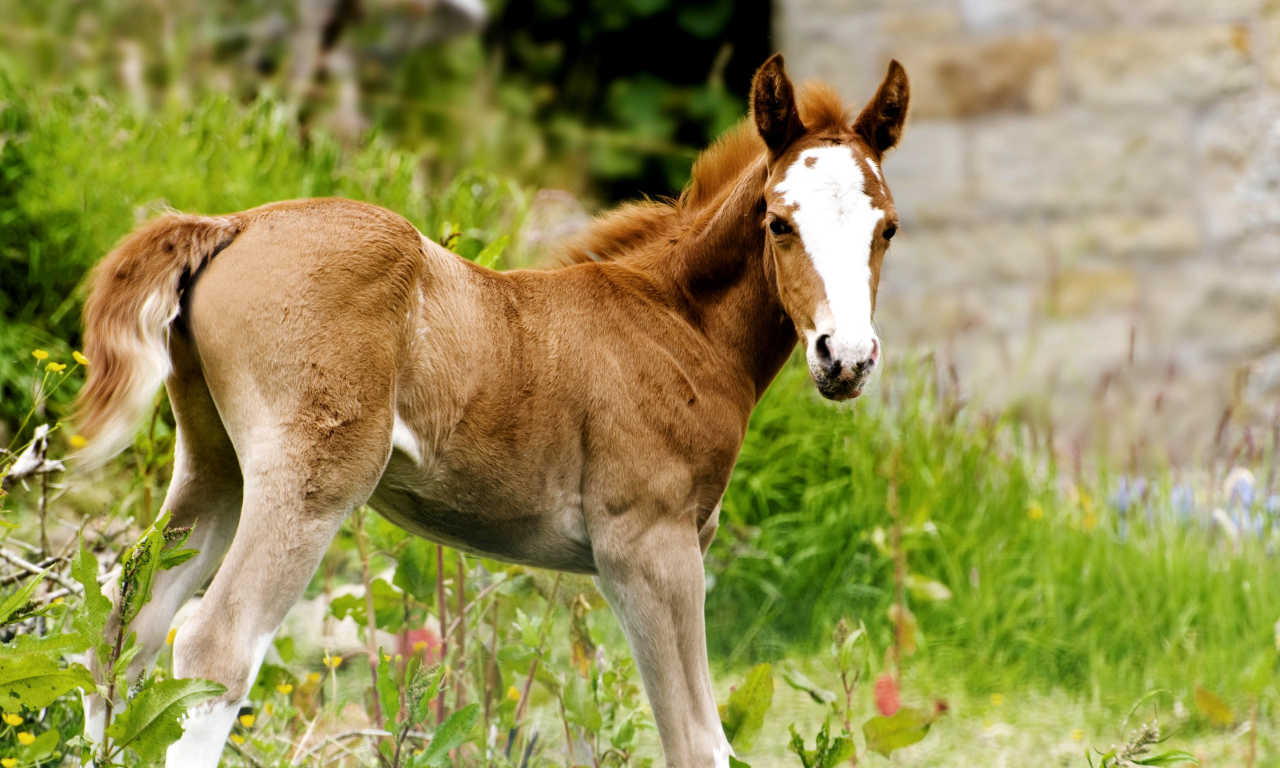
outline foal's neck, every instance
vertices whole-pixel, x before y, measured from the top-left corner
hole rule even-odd
[[[671,248],[656,267],[681,300],[679,310],[719,348],[735,361],[754,385],[757,402],[795,347],[797,335],[779,300],[775,279],[766,265],[762,191],[768,172],[762,159],[742,173],[734,184],[698,218],[697,222],[671,244]]]

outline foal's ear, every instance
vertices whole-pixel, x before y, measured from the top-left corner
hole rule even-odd
[[[906,121],[909,99],[909,83],[905,70],[897,60],[891,60],[885,78],[874,97],[864,108],[855,121],[853,127],[855,131],[862,135],[877,154],[882,154],[899,142]]]
[[[763,64],[754,77],[751,95],[751,110],[758,130],[773,156],[777,156],[790,142],[804,131],[805,127],[800,119],[795,100],[793,86],[784,69],[784,60],[782,54],[775,54]]]

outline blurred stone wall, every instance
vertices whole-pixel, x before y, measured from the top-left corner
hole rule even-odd
[[[1229,405],[1234,434],[1242,424],[1271,424],[1280,391],[1280,0],[775,0],[776,41],[794,78],[826,78],[848,98],[863,101],[873,93],[891,56],[903,62],[912,81],[912,120],[903,142],[884,165],[904,225],[886,260],[877,320],[889,352],[920,346],[936,348],[946,366],[954,366],[966,394],[993,403],[1016,403],[1059,426],[1059,435],[1082,445],[1099,438],[1123,446],[1155,440],[1186,455],[1211,443]]]

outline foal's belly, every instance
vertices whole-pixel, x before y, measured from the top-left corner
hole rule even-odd
[[[423,476],[417,466],[396,451],[368,504],[392,523],[426,539],[475,555],[517,564],[588,574],[596,572],[591,546],[582,522],[581,501],[565,493],[554,499],[518,500],[497,498],[468,503],[459,501],[459,495],[451,492],[449,478],[430,480]]]

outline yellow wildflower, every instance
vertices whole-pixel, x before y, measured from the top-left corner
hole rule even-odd
[[[4,713],[0,718],[6,724],[10,726],[17,726],[23,724],[23,719],[20,715],[8,713]]]
[[[413,644],[413,649],[415,653],[420,653],[426,649],[427,645],[425,641],[418,641]]]
[[[172,627],[168,632],[166,639],[166,645],[172,646],[175,641],[177,629]]]
[[[413,750],[414,756],[419,756],[425,753],[425,748],[418,748]],[[8,766],[5,767],[8,768]]]
[[[79,364],[83,366],[88,366],[90,362],[88,358],[83,355],[80,351],[73,351],[72,355],[74,360]]]
[[[263,711],[264,716],[271,717],[274,713],[274,706],[273,702],[267,702],[263,707],[262,713]]]
[[[996,693],[991,696],[991,702],[994,707],[1001,707],[1004,701],[1002,694]]]
[[[324,659],[324,665],[330,669],[335,669],[341,665],[343,661],[342,656],[329,656],[326,652]]]
[[[238,718],[241,725],[246,728],[251,728],[256,720],[254,713],[246,713]]]
[[[1071,733],[1071,739],[1077,741],[1083,740],[1084,734],[1083,729],[1074,729]]]
[[[15,768],[19,762],[13,758],[5,758],[0,760],[0,765],[4,768]]]
[[[52,601],[52,604],[58,605],[65,603],[65,597],[59,596]]]
[[[1028,517],[1033,520],[1039,520],[1043,518],[1044,514],[1043,506],[1037,501],[1033,500],[1029,505],[1028,512]]]
[[[239,734],[234,734],[234,733],[230,735],[230,740],[234,743],[238,745],[244,745],[246,741],[245,737]]]
[[[45,368],[46,372],[61,372],[67,368],[66,364],[59,363],[55,362],[49,362]]]
[[[81,435],[76,434],[69,437],[69,443],[73,449],[81,449],[88,445],[88,440]]]
[[[383,658],[387,663],[391,663],[393,659],[393,657],[389,654],[383,654]]]
[[[516,686],[512,685],[508,689],[506,693],[507,698],[513,701],[519,701],[521,697],[521,693]]]
[[[35,741],[35,736],[29,732],[18,732],[17,737],[20,744],[27,747]]]
[[[321,673],[316,672],[312,672],[307,675],[308,682],[313,683],[318,683],[322,677]]]
[[[294,689],[294,685],[286,683],[282,683],[277,686],[277,690],[280,694],[285,695],[289,695]]]
[[[49,357],[49,353],[46,351],[41,349],[37,349],[32,352],[32,356],[39,361],[43,361]]]

